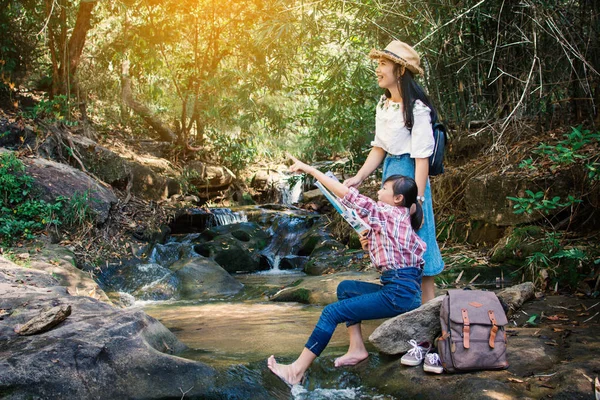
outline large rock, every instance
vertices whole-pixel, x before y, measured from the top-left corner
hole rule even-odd
[[[190,170],[194,172],[189,182],[196,187],[199,195],[201,196],[207,192],[217,192],[228,188],[234,181],[236,177],[229,169],[223,166],[211,165],[198,161],[192,161],[185,166]]]
[[[534,192],[543,191],[549,200],[558,195],[563,201],[570,195],[575,195],[574,176],[581,172],[573,170],[562,171],[554,175],[532,176],[528,174],[512,174],[497,172],[477,176],[469,180],[466,187],[464,201],[471,220],[480,220],[500,226],[506,226],[527,223],[541,219],[544,215],[539,212],[515,214],[514,203],[506,197],[528,197],[524,190],[530,190]],[[556,212],[561,211],[556,208]]]
[[[544,240],[546,232],[539,226],[523,226],[519,227],[512,227],[508,228],[504,235],[494,246],[491,252],[490,262],[497,263],[506,264],[519,266],[523,264],[528,257],[537,252],[543,252],[547,245]]]
[[[162,300],[177,299],[180,282],[176,275],[169,269],[153,262],[143,264],[139,263],[122,265],[120,264],[110,264],[103,268],[98,278],[104,290],[113,298],[115,293],[127,293],[131,295],[136,299],[145,300]]]
[[[91,297],[103,302],[110,303],[109,298],[89,274],[79,269],[75,265],[75,258],[73,253],[61,246],[48,244],[38,252],[34,252],[31,257],[29,264],[30,268],[46,272],[55,280],[57,285],[65,287],[69,294],[76,296],[86,296]]]
[[[189,258],[177,262],[170,267],[180,281],[179,296],[180,299],[188,300],[204,298],[210,298],[233,295],[239,292],[244,287],[214,261],[210,259],[202,257]]]
[[[70,296],[47,272],[20,267],[0,256],[0,302],[2,309],[0,320],[0,398],[17,400],[33,398],[130,399],[179,399],[183,397],[203,399],[269,399],[269,394],[264,388],[241,377],[222,376],[213,368],[202,363],[172,356],[185,349],[184,345],[158,321],[136,309],[119,309],[89,297]],[[49,331],[29,336],[20,336],[14,330],[47,310],[58,306],[71,307],[71,315]]]
[[[412,339],[418,342],[425,341],[433,342],[441,332],[439,317],[441,304],[444,296],[438,296],[416,309],[385,321],[370,335],[369,340],[379,351],[388,354],[400,354],[408,351],[411,347],[407,342]],[[496,294],[498,298],[509,307],[509,314],[521,307],[524,302],[534,297],[534,286],[530,281],[504,290]]]
[[[408,351],[412,346],[407,342],[413,338],[416,342],[428,341],[433,343],[433,339],[439,335],[440,329],[439,311],[444,296],[438,296],[416,309],[385,321],[370,335],[369,340],[379,351],[388,354],[400,354]]]
[[[246,272],[252,272],[269,269],[269,265],[265,263],[261,263],[261,256],[260,251],[265,248],[270,237],[258,224],[253,223],[244,222],[240,223],[218,226],[210,229],[203,232],[200,239],[204,242],[194,245],[194,251],[202,256],[213,259],[224,269],[229,273]]]
[[[520,309],[525,302],[532,300],[535,296],[535,288],[532,282],[526,282],[521,284],[510,287],[501,291],[497,294],[498,298],[508,307],[507,316],[510,317],[518,310]]]
[[[81,171],[67,165],[39,158],[23,159],[27,174],[34,178],[34,184],[40,193],[40,199],[53,203],[60,196],[70,199],[76,194],[82,196],[87,195],[88,200],[87,205],[96,212],[96,223],[103,223],[108,218],[109,212],[113,204],[116,204],[117,199],[111,189],[103,185]]]
[[[302,280],[280,290],[269,299],[276,302],[297,302],[305,304],[326,305],[337,301],[337,287],[339,283],[345,280],[355,280],[379,284],[380,274],[375,271],[370,272],[344,272],[336,273],[324,276],[305,276]]]

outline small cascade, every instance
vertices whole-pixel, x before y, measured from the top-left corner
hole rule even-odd
[[[262,259],[268,263],[270,268],[269,273],[277,273],[284,269],[290,269],[295,268],[301,264],[299,257],[295,255],[300,248],[303,234],[308,230],[309,226],[308,221],[304,218],[300,218],[287,215],[281,215],[275,219],[269,229],[272,239],[269,245],[261,251]]]
[[[281,194],[281,204],[287,205],[291,205],[296,204],[299,202],[303,192],[303,179],[298,175],[283,175],[282,179],[279,182],[279,190]]]
[[[248,221],[247,215],[243,211],[235,212],[228,208],[196,208],[187,210],[184,214],[178,216],[170,225],[172,234],[178,234],[201,233],[206,229],[211,227],[231,224]]]
[[[213,216],[214,226],[228,225],[230,224],[244,222],[248,222],[248,219],[245,213],[241,212],[233,212],[227,208],[215,208],[210,210]]]

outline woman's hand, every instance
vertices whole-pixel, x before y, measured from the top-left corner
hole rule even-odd
[[[363,180],[358,177],[359,176],[355,176],[345,180],[343,183],[346,187],[351,187],[358,188],[362,182]]]

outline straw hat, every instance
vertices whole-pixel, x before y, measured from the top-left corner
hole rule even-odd
[[[416,75],[425,73],[420,66],[420,58],[417,52],[409,45],[399,40],[394,40],[383,50],[372,49],[368,56],[373,59],[386,58],[405,67]]]

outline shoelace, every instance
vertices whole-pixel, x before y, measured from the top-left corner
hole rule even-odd
[[[408,343],[414,347],[406,353],[414,357],[418,360],[420,360],[424,358],[424,356],[423,352],[427,350],[420,346],[419,345],[414,339],[410,339]]]
[[[436,353],[430,353],[426,355],[427,359],[427,362],[432,365],[441,365],[441,361],[438,354]]]

